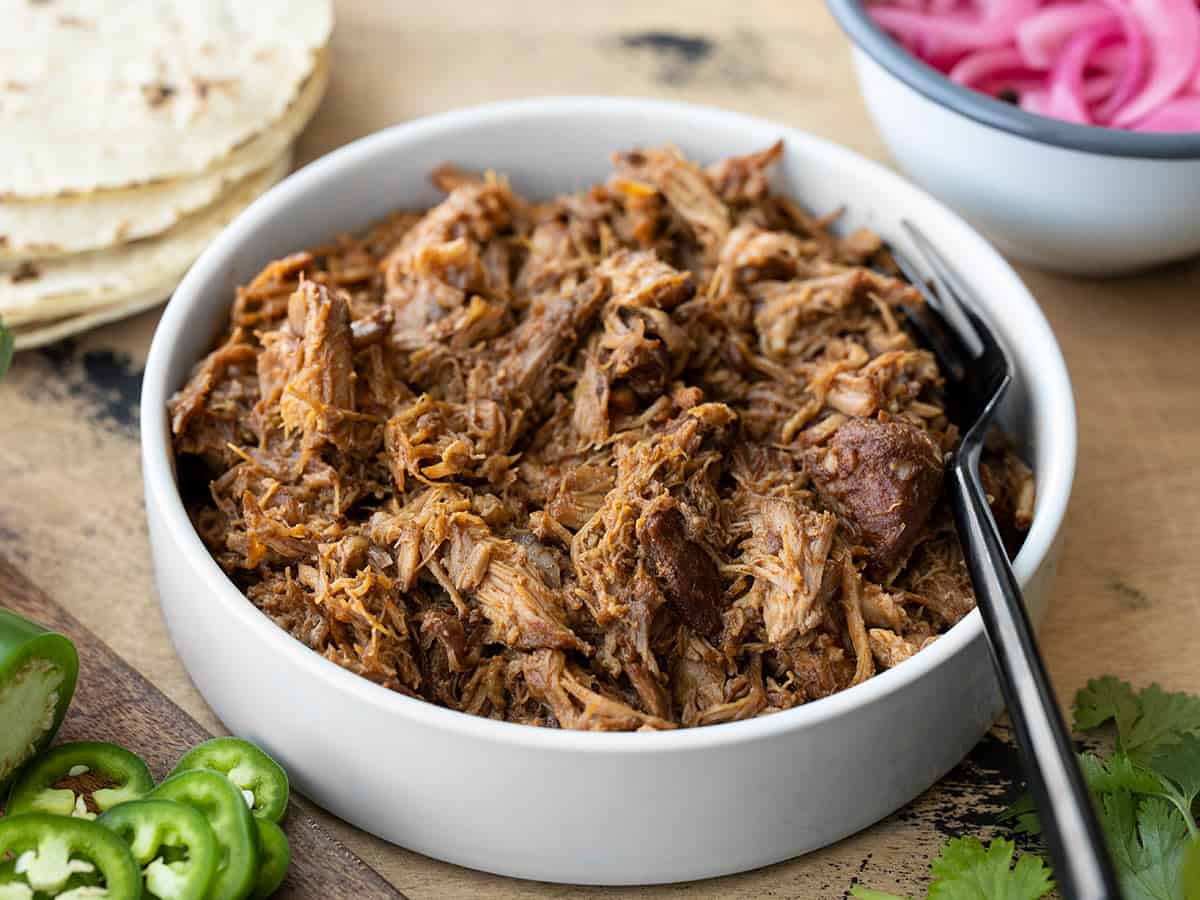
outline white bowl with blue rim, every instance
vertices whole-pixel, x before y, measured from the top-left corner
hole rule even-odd
[[[897,163],[913,179],[959,212],[1011,257],[1048,269],[1085,275],[1114,275],[1200,254],[1200,133],[1149,133],[1085,126],[1043,117],[957,84],[906,50],[870,19],[861,0],[826,0],[831,11],[853,44],[853,60],[864,101],[882,138]]]

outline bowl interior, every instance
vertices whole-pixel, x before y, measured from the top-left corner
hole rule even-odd
[[[509,176],[517,189],[536,199],[585,187],[608,176],[612,151],[670,142],[701,163],[758,150],[782,137],[787,148],[774,173],[775,186],[820,214],[844,207],[846,227],[869,226],[904,250],[913,251],[897,224],[903,216],[916,222],[957,266],[1014,357],[1019,377],[1003,411],[1004,423],[1037,473],[1039,493],[1035,522],[1014,567],[1024,583],[1041,563],[1060,524],[1071,485],[1075,454],[1074,410],[1065,365],[1045,319],[1019,278],[982,237],[940,204],[893,173],[842,148],[778,124],[709,108],[630,99],[566,98],[500,104],[451,113],[389,129],[344,147],[287,178],[247,210],[210,246],[174,294],[155,335],[144,382],[142,434],[148,499],[161,504],[173,529],[190,532],[191,557],[208,556],[185,515],[173,479],[165,405],[225,321],[235,286],[250,279],[267,261],[317,243],[340,231],[357,231],[399,207],[424,208],[440,200],[427,175],[447,160],[467,169],[492,169]],[[748,733],[850,710],[856,702],[902,687],[979,634],[981,625],[975,612],[942,639],[905,664],[828,699],[759,720],[658,735],[582,735],[586,738],[695,741],[687,732]],[[210,559],[201,565],[224,602],[250,607]],[[341,670],[364,690],[391,693]],[[256,614],[262,627],[289,641],[271,622]],[[431,707],[430,715],[465,716]],[[505,723],[481,721],[479,727],[503,727]],[[295,641],[296,652],[316,656]],[[530,733],[545,730],[506,726]],[[387,701],[414,702],[397,695]]]

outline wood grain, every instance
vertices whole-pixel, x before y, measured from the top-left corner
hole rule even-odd
[[[128,747],[147,761],[157,781],[166,776],[187,749],[213,736],[124,661],[101,640],[30,581],[6,558],[0,555],[0,605],[67,636],[75,643],[81,661],[77,691],[57,741],[102,740]],[[283,825],[293,852],[288,876],[275,897],[314,900],[344,900],[374,898],[403,900],[404,896],[332,836],[311,815],[302,801],[293,796]]]
[[[423,115],[487,101],[551,94],[620,94],[711,104],[769,118],[888,161],[858,94],[847,44],[820,0],[741,0],[737,2],[509,0],[463,5],[408,1],[338,0],[328,99],[296,148],[298,165],[382,127]],[[1079,414],[1079,462],[1056,589],[1041,632],[1048,667],[1064,704],[1087,679],[1109,671],[1143,685],[1156,680],[1172,689],[1200,692],[1200,661],[1189,645],[1200,617],[1200,581],[1195,576],[1200,524],[1200,402],[1194,356],[1200,341],[1200,264],[1194,261],[1132,277],[1097,282],[1020,269],[1055,329],[1074,382]],[[157,609],[141,500],[136,421],[142,367],[158,313],[151,312],[74,341],[19,355],[0,393],[0,547],[55,597],[207,729],[220,728],[173,652]],[[869,830],[824,850],[756,872],[694,884],[641,889],[584,889],[518,881],[462,869],[398,849],[314,809],[318,821],[415,900],[543,900],[571,897],[657,899],[684,893],[695,898],[832,900],[858,882],[908,896],[924,896],[930,857],[949,833],[978,833],[1011,790],[1015,762],[1006,742],[993,738],[917,802]],[[937,728],[938,711],[913,727]]]

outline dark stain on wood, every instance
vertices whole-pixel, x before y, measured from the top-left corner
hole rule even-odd
[[[661,85],[674,88],[701,86],[747,88],[783,86],[784,82],[770,70],[764,44],[759,34],[745,30],[734,31],[718,40],[702,34],[688,34],[664,30],[649,30],[619,35],[615,42],[606,42],[625,54],[648,58],[654,65],[649,77]]]
[[[89,416],[101,424],[107,424],[136,435],[140,410],[140,394],[143,371],[134,366],[128,355],[107,350],[93,350],[80,353],[76,342],[68,339],[43,348],[40,353],[69,396],[84,401]]]
[[[5,510],[0,507],[0,548],[10,556],[22,561],[27,561],[30,556],[24,533],[12,525]]]
[[[125,746],[144,757],[156,778],[164,777],[188,748],[212,736],[63,608],[33,584],[4,557],[0,555],[0,605],[69,636],[79,650],[80,672],[76,694],[58,740],[105,740]],[[309,814],[307,801],[293,796],[284,825],[292,850],[291,868],[276,898],[320,898],[324,900],[406,900],[403,895],[331,835]]]
[[[623,46],[632,49],[649,49],[657,55],[679,60],[694,65],[713,54],[714,44],[710,39],[702,36],[683,35],[672,32],[652,30],[624,35],[620,38]]]
[[[1125,609],[1133,611],[1146,609],[1152,606],[1152,601],[1144,592],[1126,583],[1118,578],[1112,578],[1107,585],[1108,589],[1114,593],[1120,605]]]
[[[999,836],[1015,841],[1018,853],[1045,853],[1039,837],[1011,833],[1010,824],[997,822],[998,815],[1024,792],[1024,778],[1018,749],[1007,725],[997,724],[976,746],[964,760],[927,792],[891,816],[888,821],[900,822],[915,833],[932,833],[937,839],[929,845],[927,858],[914,858],[912,875],[928,881],[927,865],[939,851],[939,845],[952,838],[976,836],[985,841]],[[849,880],[842,897],[848,899],[855,885],[864,884],[871,886],[872,878],[869,872],[875,854],[868,852]]]
[[[894,814],[899,821],[930,828],[945,839],[975,834],[995,827],[997,815],[1017,798],[1023,789],[1023,777],[1018,751],[1006,729],[998,726],[980,741],[964,761],[950,771],[938,785],[913,803]]]

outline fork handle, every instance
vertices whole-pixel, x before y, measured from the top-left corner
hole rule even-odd
[[[1029,782],[1062,895],[1069,900],[1120,900],[1121,896],[1104,838],[1032,631],[1009,560],[989,508],[979,474],[981,441],[968,448],[964,446],[949,474],[951,499],[964,555]]]

